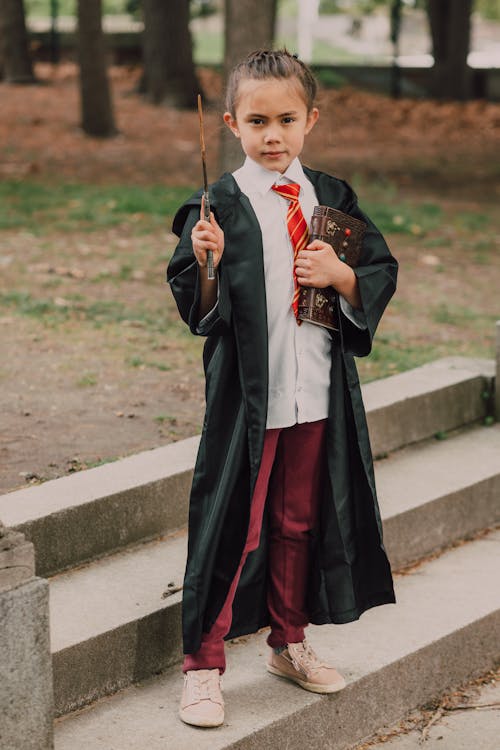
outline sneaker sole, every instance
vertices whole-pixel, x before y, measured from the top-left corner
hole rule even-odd
[[[345,681],[330,685],[320,685],[308,682],[283,672],[272,665],[267,664],[267,671],[274,675],[293,682],[308,691],[320,694],[328,694],[338,692],[346,687]]]
[[[181,711],[179,712],[179,716],[182,721],[186,724],[197,727],[204,728],[213,728],[221,726],[224,722],[224,716],[219,720],[195,720],[193,716],[193,718],[187,716],[183,716]]]

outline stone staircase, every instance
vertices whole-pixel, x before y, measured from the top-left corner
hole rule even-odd
[[[339,694],[320,698],[265,673],[265,632],[244,638],[228,645],[228,670],[225,676],[226,724],[207,733],[184,725],[176,718],[181,683],[181,587],[185,561],[188,492],[198,440],[193,438],[87,471],[0,497],[0,519],[35,543],[38,576],[49,577],[52,656],[56,721],[55,744],[56,750],[147,750],[188,748],[195,741],[199,748],[301,748],[305,745],[343,750],[451,687],[492,666],[500,656],[500,589],[498,585],[500,502],[500,424],[483,426],[493,409],[494,365],[491,361],[448,358],[363,387],[371,437],[386,549],[394,568],[397,604],[370,610],[353,624],[309,628],[312,644],[345,674],[349,686]]]

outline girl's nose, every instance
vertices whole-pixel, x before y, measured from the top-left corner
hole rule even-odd
[[[266,143],[273,142],[279,140],[279,135],[276,128],[270,127],[265,131],[264,135],[264,139]]]

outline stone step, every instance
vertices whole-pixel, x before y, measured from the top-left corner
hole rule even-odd
[[[18,529],[36,546],[37,575],[45,576],[105,555],[119,549],[172,531],[184,525],[187,517],[188,494],[199,438],[193,437],[110,464],[8,494],[0,497],[0,519],[8,526]],[[450,357],[364,386],[363,390],[374,455],[384,455],[408,445],[483,419],[490,410],[494,361]]]
[[[193,437],[161,448],[143,452],[115,462],[10,493],[0,497],[0,517],[5,525],[20,530],[35,545],[37,575],[47,576],[87,561],[98,558],[127,546],[173,531],[185,525],[187,519],[189,490],[199,438]]]
[[[305,746],[344,750],[385,724],[394,722],[413,709],[466,679],[490,668],[500,656],[500,588],[495,574],[500,560],[500,531],[494,531],[481,539],[461,545],[395,579],[397,604],[371,609],[356,623],[310,628],[310,641],[320,654],[337,665],[348,681],[345,691],[329,696],[317,696],[265,672],[265,631],[228,645],[228,670],[224,678],[226,720],[223,728],[203,731],[182,724],[176,715],[182,682],[178,667],[99,702],[90,709],[67,716],[56,723],[55,750],[109,750],[114,747],[123,750],[184,750],[192,744],[199,750],[258,750],[272,747],[302,750]]]
[[[363,387],[363,396],[368,419],[372,448],[375,456],[383,455],[435,435],[444,433],[482,419],[493,412],[494,389],[493,384],[495,368],[493,360],[470,359],[462,357],[448,357],[402,373],[370,383]]]
[[[51,648],[53,656],[55,715],[65,713],[125,686],[163,670],[181,659],[181,592],[187,549],[187,533],[180,532],[172,536],[137,546],[50,579]]]
[[[51,579],[51,612],[56,710],[60,715],[165,668],[181,658],[181,592],[171,593],[181,584],[185,565],[186,537],[182,531],[172,536],[137,546],[74,570],[59,574]],[[477,427],[443,441],[410,447],[377,464],[376,471],[386,546],[393,566],[399,567],[500,521],[500,424],[493,427]],[[166,599],[161,598],[166,590],[169,594]]]
[[[377,490],[384,526],[384,542],[393,568],[398,569],[460,539],[464,539],[480,530],[500,523],[500,423],[489,427],[481,426],[456,433],[444,440],[433,440],[406,448],[375,464]]]

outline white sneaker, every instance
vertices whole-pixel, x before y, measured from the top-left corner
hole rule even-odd
[[[346,684],[342,675],[333,667],[325,664],[321,661],[306,640],[300,643],[288,644],[287,648],[278,655],[271,649],[266,669],[273,674],[293,681],[308,691],[322,694],[336,692],[343,689]]]
[[[183,689],[179,713],[181,720],[188,724],[200,727],[214,727],[222,725],[224,720],[224,703],[221,690],[222,684],[219,668],[211,669],[190,670],[185,673]]]

